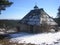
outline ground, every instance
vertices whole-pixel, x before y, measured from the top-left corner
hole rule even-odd
[[[49,44],[54,45],[60,45],[60,32],[55,32],[53,33],[44,33],[34,34],[22,33],[15,34],[9,35],[13,38],[10,39],[10,43],[11,42],[23,43],[27,43],[28,45],[28,43],[35,44],[42,44],[40,45],[45,44],[45,45],[47,44],[51,45]]]
[[[9,34],[10,38],[11,39],[5,39],[2,41],[0,39],[0,42],[4,42],[3,44],[5,45],[7,41],[7,45],[10,45],[8,44],[13,45],[60,45],[60,32],[54,32],[50,33],[52,32],[46,33],[47,32],[43,33],[35,34],[25,33],[21,33]],[[0,44],[1,44],[2,43],[0,43]]]

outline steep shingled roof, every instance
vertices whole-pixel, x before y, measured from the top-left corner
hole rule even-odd
[[[31,25],[38,25],[46,23],[46,24],[53,25],[57,25],[57,23],[45,12],[43,8],[40,8],[39,10],[38,6],[35,5],[33,10],[30,11],[27,15],[22,18],[20,22],[23,23]]]

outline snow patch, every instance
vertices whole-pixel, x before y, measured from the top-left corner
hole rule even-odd
[[[18,43],[32,43],[32,44],[54,44],[54,43],[58,43],[58,40],[60,41],[59,39],[60,39],[60,32],[56,32],[56,33],[42,33],[42,34],[33,34],[32,36],[31,34],[25,35],[25,36],[19,36],[20,37],[12,38],[10,39],[10,42],[18,42]],[[19,35],[21,35],[21,33]],[[13,35],[13,37],[15,36]],[[59,43],[60,44],[60,43]],[[58,45],[58,44],[57,45]]]

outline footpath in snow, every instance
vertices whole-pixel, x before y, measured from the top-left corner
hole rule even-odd
[[[11,34],[9,35],[13,38],[10,39],[10,42],[16,42],[21,43],[25,43],[38,44],[43,45],[43,44],[56,45],[60,45],[60,32],[56,32],[54,33],[46,33],[34,34],[22,33],[15,34]]]

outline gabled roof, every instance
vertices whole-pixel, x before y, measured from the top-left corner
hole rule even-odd
[[[40,8],[40,9],[36,6],[34,6],[34,9],[30,11],[27,15],[22,18],[20,22],[23,23],[31,25],[38,25],[46,23],[50,25],[57,25],[57,24],[46,12],[42,9],[44,8]]]

